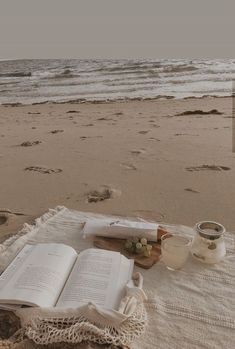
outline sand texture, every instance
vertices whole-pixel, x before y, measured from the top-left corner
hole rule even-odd
[[[1,175],[0,206],[0,237],[1,241],[18,229],[24,221],[30,221],[49,209],[61,204],[78,210],[136,216],[173,223],[179,223],[193,226],[197,221],[210,219],[221,222],[229,230],[234,230],[235,187],[234,183],[235,167],[235,155],[232,151],[232,98],[213,98],[207,97],[199,99],[130,101],[124,102],[72,104],[47,104],[23,106],[0,106],[0,171]]]

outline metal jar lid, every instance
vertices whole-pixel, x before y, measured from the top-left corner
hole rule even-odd
[[[204,221],[196,224],[196,229],[200,236],[207,239],[211,240],[215,240],[221,237],[225,232],[225,227],[219,223],[211,221]]]

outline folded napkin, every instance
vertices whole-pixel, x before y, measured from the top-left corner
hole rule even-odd
[[[116,220],[117,221],[111,220],[102,220],[98,219],[96,220],[88,220],[85,224],[83,231],[83,237],[86,239],[92,238],[96,236],[100,236],[114,238],[120,238],[125,239],[130,238],[135,236],[140,237],[144,237],[150,241],[157,241],[158,238],[157,233],[159,225],[156,223],[152,223]]]

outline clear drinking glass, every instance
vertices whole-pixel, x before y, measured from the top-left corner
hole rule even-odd
[[[179,234],[175,234],[167,233],[161,237],[161,259],[169,270],[176,270],[182,268],[188,258],[191,241],[190,239],[184,236]]]

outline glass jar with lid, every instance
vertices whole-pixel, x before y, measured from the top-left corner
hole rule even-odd
[[[226,251],[224,239],[225,228],[220,224],[216,222],[210,221],[203,221],[205,222],[200,222],[195,225],[195,235],[192,242],[191,249],[192,256],[198,260],[204,263],[214,264],[219,262],[223,259],[226,254]]]

